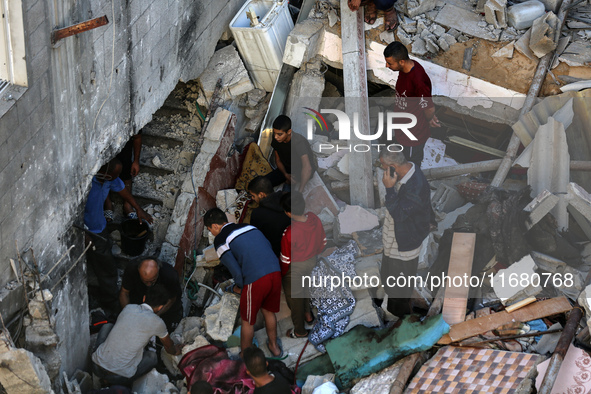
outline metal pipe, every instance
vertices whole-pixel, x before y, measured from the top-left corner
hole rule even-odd
[[[555,51],[552,51],[541,58],[539,62],[523,106],[520,112],[520,117],[529,112],[533,107],[536,98],[539,94],[545,80],[548,69],[553,60]],[[505,155],[499,168],[491,184],[492,186],[499,187],[504,181],[515,159],[519,147],[521,143],[519,137],[513,133]],[[564,0],[558,14],[558,26],[555,33],[554,42],[558,42],[572,0]]]

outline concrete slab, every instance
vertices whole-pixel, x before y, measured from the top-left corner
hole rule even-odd
[[[531,60],[538,61],[537,57],[530,48],[531,28],[517,40],[514,45],[515,49],[527,57]]]
[[[296,24],[290,33],[287,39],[283,56],[283,62],[297,68],[301,68],[302,64],[306,63],[316,55],[320,44],[322,41],[322,35],[324,31],[324,24],[318,20],[308,19]]]
[[[528,219],[526,222],[526,226],[529,230],[536,224],[547,214],[554,208],[559,201],[559,197],[555,196],[547,190],[544,190],[529,203],[523,210],[529,214]]]
[[[591,63],[591,43],[583,41],[576,41],[567,46],[564,52],[559,56],[559,60],[563,62],[572,67],[583,67]]]
[[[437,4],[437,0],[409,0],[404,2],[402,6],[405,14],[411,17],[415,17],[421,14],[423,14],[434,9]]]
[[[530,48],[535,55],[540,58],[553,51],[556,49],[557,44],[554,40],[555,32],[560,22],[557,17],[553,12],[548,12],[543,16],[535,20],[532,26],[531,30],[530,45],[529,43]]]
[[[355,262],[355,270],[358,277],[368,279],[361,282],[359,286],[351,286],[351,289],[355,291],[363,290],[371,288],[379,287],[380,285],[379,278],[373,281],[370,280],[371,277],[380,278],[380,269],[382,258],[382,254],[377,254],[375,255],[357,258]]]
[[[550,117],[547,124],[540,127],[537,132],[533,142],[533,147],[531,165],[527,172],[528,176],[528,183],[532,188],[532,192],[537,195],[546,190],[559,197],[559,201],[551,211],[557,222],[560,229],[568,229],[568,218],[566,197],[568,182],[570,178],[570,159],[564,126]]]
[[[339,213],[337,217],[337,224],[338,238],[342,236],[351,237],[354,232],[371,230],[379,225],[378,216],[359,206],[347,205],[343,212]]]
[[[514,45],[515,41],[511,42],[500,49],[493,54],[492,53],[492,57],[498,57],[511,59],[513,56],[514,49]]]
[[[481,20],[481,18],[478,14],[451,4],[446,4],[439,12],[435,20],[435,22],[441,25],[453,28],[471,36],[484,39],[491,41],[498,41],[500,34],[496,34],[485,28],[478,26],[478,24]]]
[[[234,294],[224,293],[220,302],[207,308],[204,313],[205,321],[205,326],[207,333],[212,339],[224,342],[232,335],[240,303],[240,298]]]
[[[496,28],[507,28],[507,0],[487,0],[484,6],[485,18],[486,22],[492,25]]]

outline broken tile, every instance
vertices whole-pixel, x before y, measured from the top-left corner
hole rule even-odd
[[[514,41],[513,41],[508,44],[504,46],[493,54],[492,53],[492,57],[496,57],[505,58],[511,59],[513,57],[514,47]]]
[[[530,45],[529,43],[530,48],[535,55],[540,58],[553,51],[556,49],[557,44],[554,40],[555,32],[559,25],[559,21],[556,15],[552,12],[549,12],[534,21],[531,30]]]
[[[542,288],[534,281],[527,281],[527,286],[522,286],[523,282],[515,279],[524,276],[530,278],[534,277],[537,267],[533,259],[530,255],[523,256],[523,258],[506,269],[499,270],[493,278],[492,283],[495,293],[504,305],[512,305],[526,298],[534,296],[541,292]],[[511,277],[513,280],[509,281]]]
[[[507,28],[507,0],[487,0],[484,6],[485,18],[487,22],[492,25],[496,28]]]

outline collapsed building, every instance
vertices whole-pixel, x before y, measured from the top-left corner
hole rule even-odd
[[[281,113],[288,114],[303,134],[308,121],[302,107],[319,110],[326,99],[366,96],[369,100],[355,104],[375,130],[375,114],[382,110],[378,98],[392,94],[397,75],[385,67],[382,50],[395,39],[406,45],[433,81],[433,97],[444,126],[427,145],[422,169],[430,182],[438,226],[422,247],[419,268],[424,273],[468,272],[490,278],[483,287],[438,294],[417,287],[415,304],[442,317],[452,328],[427,348],[394,341],[389,348],[408,350],[386,354],[387,363],[375,363],[371,356],[353,346],[369,329],[381,328],[393,317],[371,303],[370,286],[351,287],[356,303],[343,334],[326,345],[326,355],[301,339],[284,338],[287,368],[301,367],[296,378],[306,380],[308,389],[333,381],[352,392],[389,391],[393,385],[411,391],[437,391],[457,370],[441,370],[441,362],[482,356],[508,359],[479,370],[485,378],[479,387],[492,385],[499,376],[511,376],[506,388],[528,392],[545,373],[540,364],[554,349],[577,301],[589,316],[587,276],[591,262],[590,133],[587,119],[588,5],[580,2],[544,2],[527,20],[506,2],[410,1],[399,6],[400,26],[396,33],[384,32],[382,16],[370,27],[337,1],[304,1],[294,25],[287,4],[260,5],[242,13],[243,2],[101,2],[83,5],[28,0],[8,3],[11,57],[1,78],[7,81],[0,103],[1,260],[3,287],[0,308],[5,336],[0,381],[7,392],[25,392],[19,376],[26,376],[31,392],[89,390],[90,315],[81,217],[93,173],[120,150],[130,137],[143,130],[142,171],[134,181],[134,197],[156,220],[141,256],[156,255],[185,276],[186,311],[189,315],[173,336],[185,345],[183,354],[218,340],[236,352],[235,322],[239,303],[233,295],[216,293],[218,261],[203,226],[202,213],[216,205],[239,220],[246,212],[244,165],[251,142],[260,148],[262,158],[269,158],[272,120]],[[333,247],[358,246],[352,270],[357,274],[379,274],[385,193],[380,170],[370,164],[377,157],[362,158],[346,149],[349,142],[337,139],[338,128],[332,124],[330,131],[315,134],[311,143],[320,168],[305,192],[309,209],[319,215]],[[545,273],[569,275],[575,285],[516,286],[510,294],[501,294],[494,279],[512,272],[541,276]],[[270,25],[284,43],[260,48],[244,38],[259,20]],[[154,371],[133,388],[140,393],[153,385],[169,392],[182,391],[182,384]],[[472,255],[455,268],[456,234],[475,234],[461,249]],[[584,352],[569,343],[560,350],[565,364]],[[161,354],[170,376],[178,376],[180,359]],[[280,333],[289,328],[289,311],[284,301],[278,317]],[[352,350],[365,368],[344,363],[343,349]],[[505,308],[532,299],[544,299],[510,313]],[[583,318],[576,341],[588,350]],[[123,249],[121,230],[113,227],[112,238]],[[121,267],[133,258],[118,248]],[[264,328],[255,334],[259,344],[266,342]],[[85,32],[67,28],[86,21]],[[441,331],[441,318],[427,327]],[[551,331],[534,341],[530,333]],[[410,381],[414,365],[423,365]]]

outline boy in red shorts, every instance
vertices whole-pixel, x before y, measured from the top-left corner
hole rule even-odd
[[[274,253],[269,242],[260,231],[251,225],[228,223],[225,212],[217,208],[213,208],[204,215],[204,223],[207,228],[215,237],[214,246],[222,264],[228,268],[232,274],[236,284],[232,290],[241,295],[240,304],[240,311],[242,320],[241,331],[241,349],[245,349],[252,345],[254,334],[254,326],[259,309],[261,310],[265,320],[269,351],[276,357],[283,357],[283,351],[280,340],[277,336],[277,322],[275,314],[280,311],[281,277],[278,259]]]
[[[305,328],[305,323],[313,323],[307,289],[303,287],[302,276],[309,276],[316,263],[317,256],[324,250],[327,241],[321,221],[312,211],[305,214],[305,201],[301,193],[296,191],[282,196],[281,203],[284,210],[293,222],[285,231],[281,243],[281,271],[283,276],[282,280],[287,303],[291,310],[291,316],[294,328],[287,331],[286,336],[293,338],[302,338],[308,336],[308,332]]]

